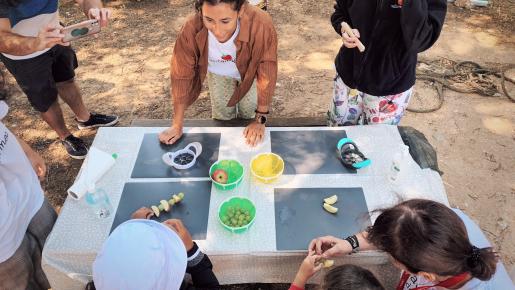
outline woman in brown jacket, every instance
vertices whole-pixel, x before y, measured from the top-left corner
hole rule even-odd
[[[277,35],[270,16],[265,12],[251,5],[245,0],[197,0],[196,5],[197,12],[188,18],[176,41],[171,62],[171,92],[174,108],[173,122],[172,126],[159,134],[160,141],[167,144],[173,144],[182,136],[183,128],[184,112],[199,96],[203,81],[207,77],[212,107],[212,118],[220,120],[228,120],[239,117],[245,119],[256,119],[245,128],[244,133],[247,144],[253,146],[262,141],[269,109],[277,78]]]

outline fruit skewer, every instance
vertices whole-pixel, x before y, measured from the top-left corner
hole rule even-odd
[[[159,205],[158,206],[152,205],[151,208],[155,216],[159,218],[161,211],[164,211],[169,212],[173,206],[174,205],[180,202],[184,199],[184,194],[185,193],[181,192],[173,195],[171,199],[167,201],[165,200],[161,200]]]

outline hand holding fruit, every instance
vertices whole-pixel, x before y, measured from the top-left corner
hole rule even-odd
[[[314,250],[309,250],[307,257],[303,261],[298,271],[293,283],[300,288],[304,288],[305,285],[310,278],[323,267],[323,263],[317,262],[322,258],[313,251]]]
[[[154,214],[152,210],[146,207],[142,207],[136,211],[131,215],[131,219],[150,219]]]
[[[183,224],[181,220],[175,219],[170,219],[163,222],[163,224],[167,226],[178,234],[185,246],[187,251],[191,250],[194,246],[192,238],[189,232]]]
[[[320,237],[311,241],[308,250],[313,251],[325,259],[338,256],[349,254],[352,252],[352,248],[350,244],[346,241],[332,236],[323,236],[325,237]]]

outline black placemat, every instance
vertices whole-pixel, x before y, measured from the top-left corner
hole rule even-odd
[[[158,218],[152,218],[161,222],[165,220],[173,218],[182,220],[185,225],[195,240],[202,240],[206,239],[210,201],[211,189],[211,181],[182,181],[180,182],[158,182],[126,183],[124,187],[111,230],[111,233],[117,226],[130,218],[133,212],[142,207],[150,207],[152,205],[159,205],[160,200],[169,200],[173,194],[183,192],[185,195],[184,199],[178,204],[173,206],[170,212],[163,211]]]
[[[338,158],[336,146],[340,139],[347,137],[346,132],[342,130],[323,130],[319,131],[299,130],[297,131],[271,131],[271,146],[272,152],[281,156],[285,162],[285,167],[284,174],[288,175],[303,174],[335,174],[356,173],[356,170],[347,169],[342,164]]]
[[[218,160],[218,156],[221,133],[189,133],[183,135],[179,141],[172,145],[166,145],[159,142],[158,134],[145,134],[141,145],[131,177],[134,178],[162,178],[185,177],[209,177],[209,167]],[[171,167],[165,164],[162,159],[162,155],[167,152],[176,151],[182,149],[191,142],[200,142],[203,148],[200,156],[198,157],[194,166],[185,170],[179,170]]]
[[[362,188],[293,188],[281,189],[283,188],[274,190],[275,206],[276,236],[276,246],[278,251],[295,250],[307,250],[310,241],[314,238],[327,235],[331,235],[342,238],[360,231],[371,225],[366,202]],[[338,197],[338,201],[334,206],[338,208],[338,212],[334,214],[329,213],[323,209],[323,199],[336,194]]]

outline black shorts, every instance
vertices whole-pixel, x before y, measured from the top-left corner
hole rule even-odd
[[[43,54],[33,58],[21,60],[13,60],[0,54],[0,58],[5,66],[14,77],[23,91],[28,97],[30,103],[38,112],[46,112],[49,108],[57,99],[58,93],[56,83],[72,80],[76,76],[74,71],[78,66],[76,55],[72,48],[68,46],[56,45]]]

